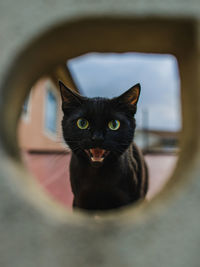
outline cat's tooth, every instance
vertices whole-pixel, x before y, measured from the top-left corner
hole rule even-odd
[[[97,158],[91,157],[91,160],[94,162],[101,162],[105,159],[103,158]]]

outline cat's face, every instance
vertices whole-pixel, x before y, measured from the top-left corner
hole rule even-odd
[[[87,98],[79,95],[73,92],[60,82],[60,86],[62,99],[62,107],[64,114],[62,122],[63,135],[66,142],[74,153],[78,156],[87,161],[93,166],[100,166],[110,160],[114,160],[122,154],[128,147],[132,141],[135,129],[135,122],[134,115],[136,111],[136,106],[140,91],[140,84],[136,85],[120,96],[112,99],[100,98]]]

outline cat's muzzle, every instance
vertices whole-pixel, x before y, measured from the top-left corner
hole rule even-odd
[[[105,149],[97,148],[90,148],[92,149],[85,150],[85,151],[89,157],[92,162],[97,162],[102,163],[107,155],[109,154],[109,151],[103,150]]]

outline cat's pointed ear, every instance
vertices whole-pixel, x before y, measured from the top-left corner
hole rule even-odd
[[[84,97],[83,97],[74,91],[73,91],[67,87],[60,81],[59,80],[59,84],[62,100],[62,106],[63,110],[70,107],[75,106],[82,104]]]
[[[139,98],[141,87],[139,83],[135,85],[128,90],[117,98],[119,101],[132,106],[136,106]]]

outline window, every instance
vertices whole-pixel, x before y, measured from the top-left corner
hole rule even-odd
[[[45,115],[45,129],[52,134],[54,134],[55,136],[57,129],[57,99],[55,94],[52,90],[48,89],[46,94],[46,98]]]
[[[29,94],[28,96],[25,100],[23,107],[23,113],[27,114],[28,110],[29,98]]]
[[[28,121],[30,116],[30,94],[32,93],[29,93],[24,102],[22,109],[22,118],[25,120],[23,121]]]

